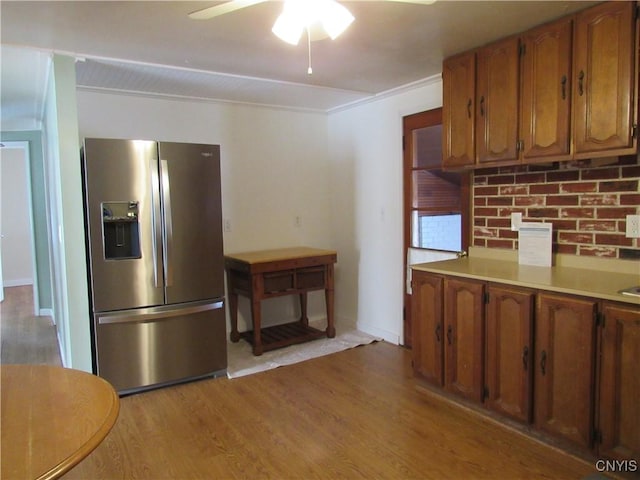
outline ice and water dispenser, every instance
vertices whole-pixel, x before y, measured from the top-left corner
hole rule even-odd
[[[139,216],[139,205],[137,201],[125,201],[123,202],[102,202],[102,209],[103,236],[104,256],[106,260],[115,260],[141,258]]]

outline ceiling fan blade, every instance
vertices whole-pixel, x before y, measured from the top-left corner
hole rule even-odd
[[[251,6],[256,4],[265,2],[267,0],[232,0],[228,2],[192,12],[187,15],[192,19],[204,20],[235,11],[236,10]]]

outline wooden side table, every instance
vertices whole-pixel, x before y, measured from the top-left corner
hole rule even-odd
[[[334,316],[334,264],[337,260],[337,252],[330,250],[325,250],[307,247],[295,247],[282,249],[259,251],[225,255],[225,263],[228,285],[231,325],[230,340],[237,343],[242,336],[253,345],[253,354],[257,356],[266,351],[326,336],[330,338],[335,337]],[[299,294],[301,313],[299,321],[261,329],[261,300],[274,297]],[[326,330],[322,331],[309,326],[307,314],[307,292],[316,290],[325,290],[327,322]],[[239,333],[237,327],[238,294],[250,298],[253,330]]]

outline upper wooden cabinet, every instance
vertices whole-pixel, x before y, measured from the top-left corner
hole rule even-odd
[[[637,40],[638,21],[634,12],[639,8],[636,2],[606,2],[579,13],[469,52],[445,60],[443,64],[443,168],[447,169],[557,161],[633,154],[637,152],[638,93]]]
[[[443,163],[449,167],[456,167],[473,166],[475,162],[475,86],[476,56],[475,52],[470,52],[445,60],[443,67],[443,94],[444,98],[443,105]]]
[[[519,43],[517,38],[511,38],[480,49],[477,54],[476,113],[476,163],[481,164],[519,160],[517,147],[518,137],[519,47]]]
[[[523,162],[570,160],[571,77],[572,27],[573,22],[572,18],[566,18],[557,22],[534,29],[521,36],[521,65],[522,79],[520,129],[521,153]]]
[[[576,17],[575,39],[574,86],[573,92],[574,108],[574,158],[590,158],[595,153],[610,155],[632,154],[636,152],[637,138],[632,132],[637,121],[637,103],[633,101],[638,82],[634,71],[637,46],[634,42],[635,28],[634,11],[637,7],[635,2],[607,2],[579,13]]]
[[[445,60],[443,66],[443,168],[472,167],[479,164],[489,164],[517,160],[518,122],[518,86],[519,82],[518,39],[512,38],[488,46],[477,51],[468,52]]]

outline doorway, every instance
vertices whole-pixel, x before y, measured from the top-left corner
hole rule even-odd
[[[403,175],[404,265],[407,275],[404,299],[403,344],[411,348],[412,319],[411,314],[410,272],[409,266],[414,263],[420,263],[454,258],[468,249],[470,233],[470,172],[447,171],[441,170],[442,152],[442,107],[403,117]]]
[[[39,313],[37,273],[35,258],[35,249],[29,154],[29,142],[3,142],[0,153],[0,265],[2,297],[4,297],[4,287],[31,285],[33,290],[34,315]]]

